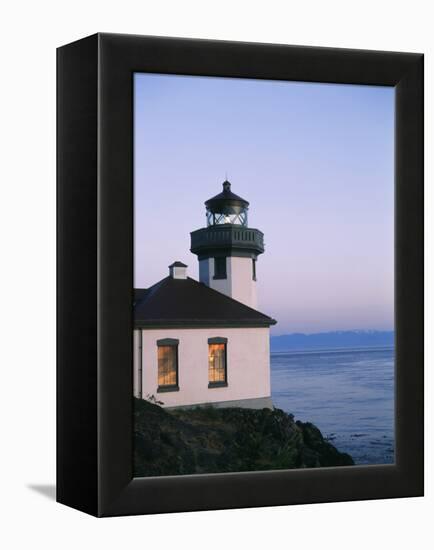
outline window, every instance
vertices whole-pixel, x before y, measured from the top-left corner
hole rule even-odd
[[[252,259],[252,278],[255,282],[256,280],[256,259]]]
[[[218,387],[227,386],[227,338],[210,338],[208,341],[208,370],[209,382],[208,387]]]
[[[247,227],[247,210],[242,210],[237,213],[224,213],[212,212],[207,209],[206,217],[208,226],[219,225],[227,225],[225,224],[244,226],[242,227]]]
[[[227,278],[226,265],[226,257],[217,257],[215,258],[214,259],[214,279],[225,279]]]
[[[163,339],[157,341],[158,351],[158,392],[171,391],[175,391],[179,390],[178,383],[178,345],[179,341],[174,339]]]

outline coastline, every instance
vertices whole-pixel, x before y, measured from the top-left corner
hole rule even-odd
[[[327,439],[331,441],[341,450],[350,454],[357,465],[380,464],[390,464],[394,462],[394,348],[389,346],[374,347],[297,351],[271,353],[272,400],[275,405],[317,425]]]
[[[331,442],[326,439],[315,425],[309,422],[294,421],[294,416],[280,409],[264,409],[218,408],[208,407],[174,410],[168,411],[148,401],[134,399],[134,476],[139,477],[215,473],[343,466],[353,465],[354,461],[349,454],[340,452]]]

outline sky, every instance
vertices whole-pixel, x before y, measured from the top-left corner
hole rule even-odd
[[[187,264],[189,276],[198,279],[198,258],[190,252],[190,231],[206,226],[204,201],[221,191],[226,175],[232,184],[232,191],[249,201],[249,225],[265,233],[265,252],[257,261],[258,309],[276,319],[279,323],[271,329],[274,335],[295,332],[310,333],[339,330],[393,330],[394,320],[394,88],[381,87],[135,73],[134,82],[134,195],[135,287],[147,288],[168,275],[168,265],[177,259]]]

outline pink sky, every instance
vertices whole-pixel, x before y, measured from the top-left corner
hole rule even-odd
[[[205,226],[205,200],[218,193],[227,172],[233,191],[250,201],[249,225],[264,231],[266,250],[257,263],[259,309],[279,320],[273,334],[359,329],[393,329],[394,193],[394,89],[386,87],[336,85],[160,75],[135,74],[135,287],[148,287],[169,274],[167,267],[174,259],[188,263],[190,276],[198,278],[197,258],[189,252],[190,231]]]

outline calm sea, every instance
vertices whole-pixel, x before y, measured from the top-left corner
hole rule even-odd
[[[272,396],[274,405],[294,415],[296,420],[309,421],[315,424],[322,432],[339,450],[349,453],[357,464],[385,464],[394,462],[394,350],[390,348],[355,349],[296,352],[277,352],[271,354],[271,366]]]

